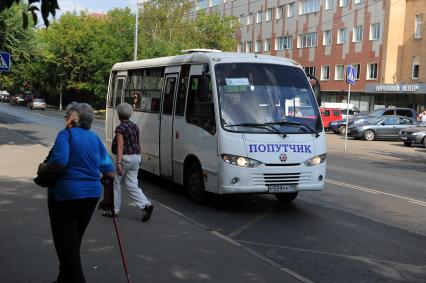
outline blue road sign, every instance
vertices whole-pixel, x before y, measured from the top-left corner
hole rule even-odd
[[[10,70],[10,54],[5,52],[0,52],[0,72],[9,72]]]
[[[355,83],[355,70],[352,65],[347,65],[346,72],[346,82],[349,84],[354,85]]]

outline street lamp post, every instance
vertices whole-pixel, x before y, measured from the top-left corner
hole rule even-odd
[[[139,17],[139,10],[141,7],[144,0],[136,0],[136,18],[135,27],[134,44],[134,61],[138,60],[137,59],[138,51],[138,35]]]

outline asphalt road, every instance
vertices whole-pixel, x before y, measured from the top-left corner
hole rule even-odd
[[[326,188],[321,192],[304,192],[291,204],[281,205],[270,195],[212,196],[205,206],[195,205],[188,200],[180,187],[147,174],[142,174],[140,182],[148,196],[184,215],[198,225],[219,231],[251,249],[265,256],[274,263],[284,266],[313,282],[426,282],[426,173],[426,148],[405,148],[400,142],[378,141],[371,142],[348,140],[348,153],[343,153],[344,141],[342,137],[332,134],[327,134],[328,151]],[[63,128],[63,112],[53,111],[33,111],[0,103],[0,122],[45,145],[53,143],[57,131]],[[93,129],[103,139],[103,121],[95,120]]]

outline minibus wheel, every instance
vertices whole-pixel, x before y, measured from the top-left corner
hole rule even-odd
[[[194,163],[192,163],[189,168],[186,177],[186,182],[188,195],[189,197],[194,203],[201,204],[205,201],[206,197],[205,186],[204,182],[201,168],[198,164]]]
[[[283,193],[275,194],[275,198],[276,197],[278,201],[283,202],[290,202],[296,199],[298,192],[294,192],[290,193]]]

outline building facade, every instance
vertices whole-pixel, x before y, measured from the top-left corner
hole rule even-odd
[[[323,96],[323,101],[338,102],[346,102],[348,94],[345,71],[347,64],[354,66],[356,83],[351,88],[351,101],[363,112],[386,106],[412,107],[418,111],[426,108],[426,84],[426,51],[423,36],[423,15],[426,11],[426,0],[420,0],[210,0],[195,1],[194,14],[201,10],[211,13],[215,12],[224,15],[232,15],[239,19],[240,26],[236,33],[238,43],[237,52],[252,52],[292,58],[304,66],[305,71],[320,79]]]

